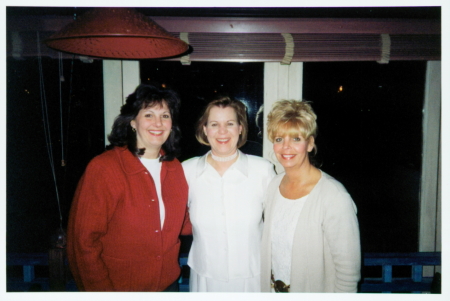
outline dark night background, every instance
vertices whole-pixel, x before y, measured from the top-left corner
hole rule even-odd
[[[319,161],[322,169],[342,182],[350,192],[358,208],[363,252],[415,252],[418,247],[418,218],[422,136],[422,111],[426,62],[413,62],[392,62],[383,65],[372,62],[304,63],[303,98],[312,102],[318,116],[319,134],[317,140]],[[47,146],[44,133],[38,62],[37,58],[20,60],[8,58],[7,65],[7,252],[46,252],[50,245],[50,238],[59,226],[59,214],[57,197],[47,149],[52,149],[63,224],[65,228],[72,197],[77,183],[89,161],[104,150],[102,63],[100,59],[86,64],[78,60],[62,60],[64,80],[61,84],[62,106],[60,111],[59,63],[56,59],[42,58],[44,81],[52,143]],[[182,160],[203,153],[194,137],[193,125],[207,101],[214,95],[226,94],[244,101],[249,108],[250,140],[260,142],[254,122],[256,112],[263,101],[263,63],[204,63],[194,62],[189,66],[183,66],[178,62],[142,61],[141,66],[141,81],[156,80],[176,89],[181,96]],[[61,145],[61,113],[62,111],[63,137]],[[61,167],[62,152],[67,163]]]

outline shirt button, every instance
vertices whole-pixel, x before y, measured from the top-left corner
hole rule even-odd
[[[155,233],[158,233],[159,231],[160,230],[155,230]]]
[[[154,202],[156,200],[153,199],[150,201]]]

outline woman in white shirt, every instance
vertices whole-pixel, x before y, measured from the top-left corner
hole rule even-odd
[[[246,108],[241,102],[225,97],[209,103],[197,125],[196,138],[202,144],[210,146],[211,150],[203,156],[192,158],[182,163],[189,188],[188,204],[191,222],[193,227],[193,240],[187,264],[191,267],[190,292],[260,292],[260,246],[263,222],[262,217],[264,193],[270,180],[275,176],[274,167],[270,162],[260,157],[245,154],[237,149],[246,143],[247,135],[247,123]]]
[[[291,100],[283,100],[275,103],[268,117],[268,137],[273,143],[273,149],[277,159],[286,171],[276,176],[268,187],[264,213],[265,223],[262,242],[261,289],[265,292],[273,291],[280,292],[356,292],[360,274],[360,246],[359,229],[356,214],[356,207],[343,185],[333,178],[313,165],[308,155],[315,149],[316,123],[316,116],[309,103]]]

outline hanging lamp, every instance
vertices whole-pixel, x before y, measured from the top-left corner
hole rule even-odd
[[[58,32],[54,34],[44,41],[47,46],[57,50],[87,56],[106,58],[125,59],[141,59],[164,58],[177,56],[186,52],[189,48],[188,44],[172,35],[145,15],[131,8],[107,8],[104,7],[91,9],[77,19],[63,28]]]

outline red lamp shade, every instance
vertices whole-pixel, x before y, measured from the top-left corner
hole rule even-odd
[[[182,54],[187,51],[189,47],[187,43],[173,36],[146,16],[131,8],[95,8],[85,13],[76,20],[48,38],[44,43],[49,47],[60,51],[95,57],[123,59],[141,59],[173,57]]]

